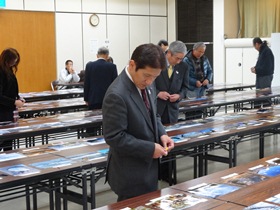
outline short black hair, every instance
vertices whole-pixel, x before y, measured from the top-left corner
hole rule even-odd
[[[256,43],[260,44],[264,43],[263,42],[260,37],[256,37],[253,39],[253,43],[255,46]]]
[[[71,60],[66,60],[65,65],[68,65],[69,62],[73,63],[73,61]]]
[[[131,59],[132,61],[133,59],[136,65],[136,71],[141,68],[144,68],[148,66],[152,68],[156,68],[165,69],[166,67],[166,58],[164,53],[160,47],[156,45],[149,43],[151,44],[144,44],[137,47],[132,54]]]
[[[256,43],[264,45],[267,45],[267,41],[266,40],[262,41],[260,37],[255,37],[253,40],[253,45],[255,46]]]
[[[168,46],[168,41],[163,39],[159,41],[158,44],[159,46],[164,45],[164,46]]]

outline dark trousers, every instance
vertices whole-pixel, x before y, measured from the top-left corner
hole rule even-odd
[[[271,84],[273,79],[273,75],[258,76],[257,74],[256,79],[256,89],[271,88]]]
[[[101,135],[103,134],[102,130],[102,126],[100,125],[101,126],[97,126],[86,128],[86,137],[92,136],[96,136]],[[92,110],[93,111],[97,109],[101,109],[101,106],[93,106],[89,105],[89,110]]]
[[[13,121],[13,110],[9,110],[11,111],[0,111],[0,122]],[[0,142],[0,152],[3,148],[4,151],[12,150],[12,148],[13,140],[11,139],[12,140],[7,140]]]

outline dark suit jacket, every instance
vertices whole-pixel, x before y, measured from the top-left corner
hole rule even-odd
[[[160,118],[156,118],[156,111],[155,100],[152,99],[155,95],[152,88],[147,88],[147,93],[151,108],[151,118],[149,115],[141,96],[135,85],[129,78],[124,70],[112,84],[107,91],[104,99],[102,108],[103,116],[103,130],[105,139],[110,148],[108,159],[107,174],[107,179],[113,191],[117,194],[127,198],[132,197],[153,191],[157,189],[158,175],[158,160],[153,158],[154,149],[155,149],[154,143],[159,142],[160,136],[167,133],[161,123]]]
[[[101,109],[104,96],[108,88],[117,76],[117,70],[116,65],[105,61],[104,59],[99,59],[96,61],[87,63],[85,71],[84,92],[84,99],[89,105],[89,109]]]
[[[187,63],[181,62],[180,63],[174,66],[172,77],[169,79],[168,75],[167,70],[162,71],[155,81],[155,85],[157,90],[157,94],[161,91],[165,91],[169,93],[170,94],[179,94],[181,99],[185,98],[186,96],[189,78],[189,75]],[[158,113],[162,116],[165,109],[169,110],[168,111],[170,122],[163,122],[166,123],[173,123],[178,121],[178,117],[179,111],[178,103],[179,101],[171,103],[169,100],[165,101],[158,98],[157,101],[157,107]]]

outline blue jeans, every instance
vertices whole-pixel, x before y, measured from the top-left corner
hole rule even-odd
[[[202,98],[200,97],[205,96],[206,90],[207,89],[203,86],[199,88],[195,88],[192,92],[191,90],[187,90],[187,97],[191,99],[192,98]]]

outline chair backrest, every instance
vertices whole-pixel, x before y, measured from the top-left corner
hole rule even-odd
[[[58,80],[55,80],[51,82],[51,87],[53,91],[56,90],[57,90],[57,86],[59,82]]]
[[[79,74],[78,74],[80,78],[79,82],[84,82],[85,72],[85,70],[81,70]]]

